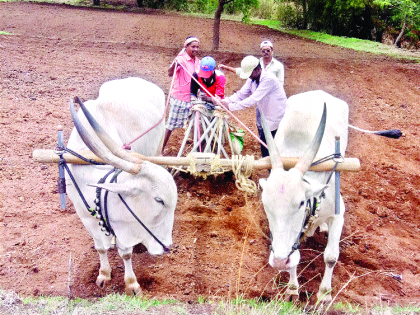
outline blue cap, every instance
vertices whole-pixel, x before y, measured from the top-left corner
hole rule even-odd
[[[212,74],[216,66],[216,62],[215,61],[212,57],[208,56],[206,56],[201,60],[199,73],[198,74],[199,76],[205,78],[209,78]]]

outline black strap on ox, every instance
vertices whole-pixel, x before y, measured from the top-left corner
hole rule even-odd
[[[109,234],[110,233],[115,234],[111,226],[108,214],[108,202],[107,204],[108,196],[108,192],[109,191],[105,190],[104,197],[104,212],[101,218],[100,225],[102,226],[102,230]],[[132,215],[142,226],[155,240],[157,242],[161,245],[165,253],[167,253],[171,250],[165,246],[147,227],[140,219],[132,210],[120,194],[118,196],[122,202]],[[104,183],[109,175],[113,172],[115,172],[109,183],[116,183],[118,175],[123,171],[118,169],[113,169],[104,176],[98,183]],[[101,188],[97,187],[96,193],[97,199],[96,197],[95,204],[98,200],[97,206],[100,210],[100,200]]]
[[[317,197],[314,197],[311,204],[311,199],[308,199],[306,203],[305,218],[303,221],[302,227],[300,232],[292,247],[291,251],[288,256],[289,258],[293,253],[300,248],[300,241],[304,234],[305,227],[307,226],[309,222],[311,217],[315,215],[318,203]],[[326,184],[328,184],[332,176],[336,169],[337,165],[343,161],[343,157],[342,157],[341,153],[335,153],[320,159],[312,163],[311,166],[315,166],[331,159],[335,161],[335,164],[327,179]],[[320,199],[325,198],[325,194],[323,191],[320,196]]]
[[[102,213],[101,204],[101,194],[102,188],[98,187],[96,189],[96,198],[93,202],[97,205],[95,210],[97,211],[96,218],[100,219],[99,224],[101,226],[101,230],[108,236],[112,234],[112,235],[116,236],[111,226],[108,214],[108,206],[107,202],[108,196],[108,192],[109,191],[105,190],[104,197],[104,210]],[[110,183],[116,182],[116,178],[122,171],[114,168],[110,171],[102,178],[98,182],[98,184],[103,184],[110,175],[115,172],[113,176],[110,181]]]
[[[119,193],[118,195],[119,197],[123,203],[136,220],[140,223],[143,227],[155,240],[157,242],[161,245],[164,250],[165,253],[167,253],[171,250],[163,244],[144,224],[131,209]]]
[[[293,252],[299,249],[300,247],[300,241],[302,238],[304,234],[305,227],[307,226],[309,222],[311,217],[315,215],[316,210],[318,202],[316,196],[315,198],[314,196],[312,204],[310,199],[308,199],[306,203],[305,212],[305,218],[303,222],[302,227],[292,247],[291,251],[288,256],[289,258]]]
[[[112,235],[116,236],[110,224],[108,213],[108,202],[107,204],[108,191],[105,189],[104,200],[104,212],[101,211],[100,200],[101,188],[97,187],[96,192],[96,198],[94,202],[97,206],[95,208],[91,208],[85,198],[82,192],[68,166],[65,160],[62,156],[62,152],[66,151],[76,156],[89,163],[97,165],[106,165],[103,163],[99,163],[89,159],[88,159],[67,148],[61,147],[56,149],[60,157],[59,164],[63,166],[67,172],[74,185],[76,190],[89,213],[99,219],[99,224],[102,230],[107,236]],[[162,247],[165,253],[167,253],[171,250],[163,244],[146,226],[131,209],[120,194],[118,194],[120,199],[133,216],[142,226]],[[110,182],[117,182],[117,176],[123,171],[115,168],[107,173],[98,183],[100,184],[105,182],[109,175],[115,172]],[[59,191],[65,192],[65,179],[59,182]]]

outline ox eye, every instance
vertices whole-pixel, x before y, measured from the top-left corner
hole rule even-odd
[[[160,198],[158,197],[156,197],[154,198],[156,202],[161,203],[163,205],[164,205],[164,201]]]
[[[304,205],[304,201],[301,201],[299,208],[300,208]]]

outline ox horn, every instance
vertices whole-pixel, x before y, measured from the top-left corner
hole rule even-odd
[[[141,168],[141,164],[138,164],[123,160],[112,154],[106,147],[103,143],[98,142],[93,139],[87,130],[83,125],[77,115],[74,106],[73,100],[70,98],[70,109],[73,120],[77,131],[84,142],[91,151],[105,162],[115,167],[123,170],[132,174],[136,174],[140,172]]]
[[[107,133],[100,125],[92,115],[83,103],[77,96],[75,99],[79,104],[86,118],[93,129],[104,145],[116,156],[124,160],[137,164],[142,163],[146,158],[143,159],[142,157],[134,156],[130,154],[111,138]]]
[[[262,125],[266,141],[267,144],[270,157],[272,166],[272,169],[281,168],[283,168],[283,164],[282,162],[280,153],[275,143],[272,135],[269,129],[266,121],[265,116],[261,110],[259,110],[260,112]]]
[[[304,175],[309,169],[318,151],[323,137],[326,124],[326,118],[327,114],[326,103],[324,103],[323,112],[320,123],[310,146],[305,152],[303,156],[295,167],[297,169]]]

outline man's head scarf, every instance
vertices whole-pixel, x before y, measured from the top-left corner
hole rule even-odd
[[[191,43],[194,41],[197,41],[199,44],[199,40],[195,37],[189,37],[185,40],[184,45],[184,47],[186,47]]]

